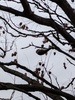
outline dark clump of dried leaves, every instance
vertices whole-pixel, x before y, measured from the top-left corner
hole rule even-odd
[[[17,52],[13,52],[15,53],[12,53],[11,57],[12,55],[12,57],[17,55]]]

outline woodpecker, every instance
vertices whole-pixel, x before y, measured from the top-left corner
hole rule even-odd
[[[38,55],[43,55],[47,53],[51,48],[40,48],[42,49],[37,49],[36,52]]]

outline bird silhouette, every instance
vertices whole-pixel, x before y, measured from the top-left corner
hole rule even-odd
[[[73,2],[74,2],[74,0],[70,0]]]
[[[47,52],[52,48],[40,48],[42,49],[37,49],[36,52],[38,55],[42,55],[47,54]]]

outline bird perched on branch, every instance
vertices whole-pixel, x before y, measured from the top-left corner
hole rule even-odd
[[[73,2],[74,2],[74,0],[70,0]]]
[[[47,52],[51,49],[52,49],[50,46],[49,48],[45,48],[37,49],[36,52],[38,55],[42,55],[47,54]]]

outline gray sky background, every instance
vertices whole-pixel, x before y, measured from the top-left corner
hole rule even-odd
[[[6,57],[4,58],[6,59],[1,59],[1,61],[9,62],[10,61],[14,59],[15,58],[17,59],[19,63],[26,66],[30,69],[35,70],[36,67],[39,67],[38,62],[39,64],[39,60],[40,61],[44,62],[46,57],[46,66],[48,70],[52,71],[53,76],[52,77],[56,76],[60,85],[60,86],[64,85],[66,86],[71,79],[71,78],[75,76],[75,70],[74,66],[70,65],[67,61],[65,55],[61,54],[62,53],[57,52],[55,56],[53,56],[53,52],[55,52],[55,49],[54,51],[50,51],[47,56],[47,58],[44,54],[44,56],[38,56],[36,53],[36,48],[32,47],[25,49],[20,49],[23,47],[28,46],[28,44],[33,43],[40,46],[41,43],[42,45],[43,38],[38,39],[36,38],[28,37],[24,39],[22,38],[17,38],[14,45],[14,49],[7,53]],[[30,20],[22,18],[13,17],[13,15],[10,14],[10,16],[12,16],[12,17],[13,23],[15,20],[15,24],[19,25],[20,20],[24,23],[29,27],[32,29],[38,30],[39,29],[40,31],[49,30],[49,27],[44,27],[46,26],[39,25],[36,23]],[[15,76],[9,75],[11,74],[5,73],[1,68],[0,70],[0,81],[3,82],[14,82],[14,77]],[[3,97],[3,98],[6,97],[9,98],[12,92],[8,91],[9,92],[5,91],[0,91],[0,98]],[[23,93],[16,92],[14,97],[13,100],[22,100],[21,98],[22,94]],[[16,49],[18,53],[17,57],[12,58],[11,55],[12,52],[16,51]],[[24,83],[24,81],[16,77],[15,78],[16,78],[15,83]],[[8,5],[13,6],[18,9],[22,10],[21,5],[19,7],[16,5],[15,5],[10,2],[11,3],[7,5]],[[24,96],[24,100],[34,100],[28,97],[28,96],[23,94]],[[4,41],[4,37],[6,36],[2,35],[1,36],[2,40],[0,40],[0,46],[4,44],[1,43],[1,41]],[[65,70],[63,66],[63,62],[66,62],[67,69]],[[8,36],[7,39],[8,37],[9,46],[11,43],[11,37]],[[16,69],[13,65],[13,69],[18,70],[24,73],[25,73],[25,71],[18,69]],[[2,1],[2,2],[0,1],[1,5],[3,2],[3,5],[6,5],[8,4],[6,3]],[[64,14],[65,13],[61,12],[61,10],[59,7],[59,12],[60,14]],[[42,98],[42,94],[40,93],[38,93],[38,97],[39,95],[41,99]],[[0,12],[2,14],[3,14],[5,15],[3,16],[8,16],[7,13],[4,14],[4,12]],[[73,4],[70,2],[72,1],[68,0],[70,4],[72,4],[73,7],[74,5],[75,7],[75,3]],[[52,6],[52,3],[50,4],[53,8],[55,5],[54,3]],[[48,17],[47,13],[46,15],[44,15],[42,16]],[[56,84],[55,80],[54,79],[54,84]],[[44,45],[48,47],[48,44]],[[65,91],[67,92],[71,92],[71,91],[67,90],[69,91]],[[36,10],[35,8],[36,13],[40,14],[36,11]],[[47,78],[48,78],[46,74],[45,76]],[[70,87],[70,90],[73,88],[71,87]],[[0,23],[2,23],[1,20]],[[57,41],[55,40],[54,40],[55,42]],[[74,56],[75,54],[75,53],[73,54]],[[26,32],[25,30],[24,32]],[[49,59],[49,63],[48,61]],[[32,75],[31,76],[32,78]],[[75,91],[74,92],[75,94]]]

